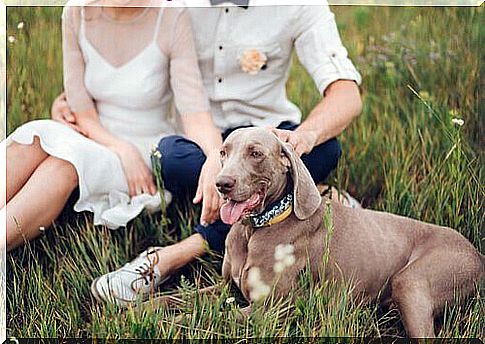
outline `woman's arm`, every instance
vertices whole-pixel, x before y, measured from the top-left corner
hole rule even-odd
[[[80,7],[65,7],[62,20],[63,48],[64,85],[67,101],[73,113],[74,119],[68,123],[77,125],[74,128],[89,138],[105,146],[118,155],[122,163],[128,184],[130,196],[136,195],[142,193],[156,193],[156,188],[150,170],[146,165],[137,149],[130,143],[118,138],[102,126],[94,102],[84,84],[85,61],[78,43],[78,31],[81,18],[80,13]]]
[[[121,161],[128,184],[129,194],[133,196],[144,193],[155,194],[157,190],[153,180],[152,174],[138,150],[130,143],[115,136],[104,127],[103,127],[95,110],[89,110],[87,111],[74,113],[75,118],[78,125],[87,137],[105,146],[116,154],[117,154]]]

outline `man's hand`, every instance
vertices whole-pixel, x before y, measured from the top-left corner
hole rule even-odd
[[[294,131],[277,129],[278,128],[269,128],[281,141],[286,142],[292,145],[296,153],[299,157],[303,154],[308,154],[317,144],[318,134],[314,131],[304,130],[298,131],[298,129]]]
[[[219,154],[216,152],[212,152],[208,157],[202,168],[196,193],[193,203],[198,205],[202,200],[202,209],[200,223],[204,226],[211,224],[219,218],[219,211],[222,201],[218,193],[215,185],[217,176],[221,169]]]
[[[59,96],[55,98],[51,108],[51,118],[56,121],[58,121],[70,127],[80,133],[86,136],[86,133],[77,125],[75,116],[72,113],[67,102],[66,97],[64,92],[59,95]]]

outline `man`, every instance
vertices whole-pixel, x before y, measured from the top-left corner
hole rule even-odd
[[[208,248],[221,252],[230,227],[218,220],[220,200],[215,187],[215,178],[220,168],[218,148],[223,139],[234,129],[245,126],[271,127],[282,140],[290,143],[301,156],[316,183],[322,182],[335,167],[340,156],[340,147],[335,137],[341,133],[361,111],[361,101],[358,86],[361,79],[340,40],[333,14],[327,6],[278,6],[264,7],[232,6],[219,0],[211,0],[212,8],[190,8],[200,69],[210,100],[213,119],[223,136],[218,135],[214,128],[198,118],[184,122],[186,133],[193,141],[181,136],[166,136],[159,144],[163,179],[166,187],[176,198],[194,197],[194,203],[202,203],[201,223],[195,227],[195,234],[175,245],[147,250],[130,263],[118,270],[100,277],[93,282],[91,289],[96,298],[126,306],[140,296],[146,296],[176,270],[207,252]],[[285,87],[294,49],[314,81],[323,98],[301,125],[301,111],[287,99]],[[233,0],[237,5],[245,5],[244,0]],[[57,110],[55,117],[59,118],[64,110]],[[60,102],[56,106],[62,108]]]

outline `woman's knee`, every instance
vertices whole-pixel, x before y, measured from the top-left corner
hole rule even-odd
[[[76,170],[74,166],[69,162],[65,160],[51,156],[49,156],[44,163],[45,167],[51,174],[52,178],[59,180],[59,184],[65,186],[65,188],[71,191],[78,186],[78,175]]]

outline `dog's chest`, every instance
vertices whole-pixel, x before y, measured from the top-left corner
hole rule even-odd
[[[286,232],[288,226],[274,226],[255,229],[242,225],[234,225],[226,241],[226,269],[225,274],[230,274],[225,278],[230,277],[249,301],[250,288],[255,288],[254,283],[261,285],[266,285],[271,286],[274,281],[275,255],[278,246],[282,247],[291,246],[292,248],[291,255],[293,255],[293,249],[297,249],[294,245],[299,241],[300,236],[291,231]]]

